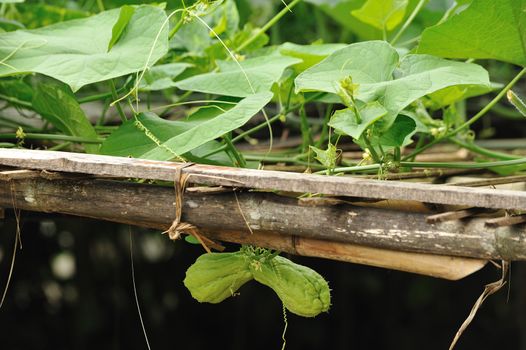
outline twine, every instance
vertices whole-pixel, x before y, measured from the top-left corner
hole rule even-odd
[[[172,240],[177,240],[181,238],[181,234],[185,233],[194,236],[209,254],[211,251],[208,245],[209,245],[220,251],[224,249],[224,247],[217,243],[201,235],[197,227],[193,224],[181,221],[183,204],[183,198],[187,182],[190,175],[181,173],[183,169],[191,166],[195,163],[183,163],[175,169],[174,180],[175,200],[174,204],[175,208],[175,218],[170,227],[162,234],[168,234],[168,237]]]

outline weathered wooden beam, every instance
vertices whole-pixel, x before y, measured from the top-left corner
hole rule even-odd
[[[331,195],[383,199],[408,200],[439,204],[462,205],[474,207],[526,210],[526,191],[516,191],[481,188],[470,188],[459,186],[436,185],[389,181],[374,180],[344,176],[327,176],[223,167],[199,165],[183,168],[182,173],[190,175],[188,182],[193,183],[273,190],[301,193],[321,193]],[[175,171],[181,163],[155,161],[84,154],[44,151],[0,149],[0,165],[37,169],[119,177],[173,181]]]
[[[433,224],[426,224],[426,214],[354,206],[349,204],[334,206],[301,206],[295,198],[284,197],[269,193],[255,192],[204,194],[190,192],[185,194],[182,219],[210,232],[229,231],[240,232],[247,236],[251,234],[247,226],[256,234],[276,234],[340,242],[385,249],[484,259],[526,260],[526,225],[491,228],[485,226],[486,218],[474,218],[464,221],[450,221]],[[18,208],[35,211],[64,213],[149,227],[167,228],[174,218],[174,206],[175,196],[173,188],[124,182],[87,179],[58,180],[36,179],[0,181],[0,206],[11,207],[13,194]]]
[[[243,244],[252,244],[298,255],[318,257],[399,270],[453,280],[457,280],[479,270],[486,264],[485,260],[438,255],[362,246],[355,244],[309,237],[336,237],[340,229],[326,235],[319,235],[319,227],[314,231],[314,220],[300,228],[299,224],[311,211],[294,203],[293,199],[262,193],[231,193],[207,191],[203,192],[189,191],[185,196],[184,214],[183,219],[199,226],[201,233],[211,238]],[[111,181],[53,178],[47,178],[0,181],[0,205],[8,207],[15,203],[16,208],[44,212],[70,214],[164,230],[170,226],[173,216],[174,193],[171,188]],[[243,214],[249,223],[252,233],[248,230]],[[291,219],[288,223],[287,215],[299,215]],[[314,215],[325,215],[315,209]],[[297,206],[301,211],[290,210]]]

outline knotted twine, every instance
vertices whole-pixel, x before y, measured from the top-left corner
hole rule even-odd
[[[183,204],[183,198],[187,182],[190,174],[183,174],[182,170],[193,165],[195,163],[184,163],[175,168],[174,179],[175,201],[174,200],[175,212],[175,218],[168,230],[164,231],[163,234],[168,234],[168,237],[172,240],[177,240],[181,238],[181,234],[185,233],[194,236],[208,253],[212,252],[208,246],[209,245],[218,250],[223,250],[223,247],[219,244],[201,235],[198,229],[195,225],[181,221]]]

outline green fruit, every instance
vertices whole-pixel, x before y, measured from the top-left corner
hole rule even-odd
[[[184,283],[194,298],[200,302],[218,303],[231,296],[244,284],[252,279],[253,276],[248,266],[250,261],[240,252],[234,253],[209,253],[201,255],[196,261],[187,271]]]
[[[315,271],[307,267],[296,264],[289,260],[279,256],[277,256],[272,259],[261,263],[256,260],[252,260],[250,264],[250,268],[255,279],[259,282],[272,288],[277,294],[282,301],[285,307],[291,312],[304,317],[313,317],[322,312],[328,311],[330,304],[330,290],[327,281],[319,274]]]

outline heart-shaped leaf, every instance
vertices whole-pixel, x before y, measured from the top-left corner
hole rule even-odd
[[[160,160],[170,160],[183,155],[243,125],[269,102],[273,95],[270,91],[246,97],[231,109],[213,118],[206,118],[200,122],[166,122],[152,114],[146,115],[142,118],[148,117],[148,125],[144,125],[139,118],[140,125],[135,125],[145,136],[136,139],[128,135],[128,131],[115,132],[104,142],[101,152],[106,154],[119,155],[132,155],[142,158]],[[173,124],[167,128],[167,123]],[[130,128],[128,122],[125,127]]]
[[[68,21],[33,30],[22,30],[0,34],[0,76],[4,76],[32,72],[44,74],[66,83],[75,91],[85,85],[129,74],[150,67],[168,51],[168,26],[164,24],[166,20],[166,13],[158,7],[144,5],[137,7],[126,28],[109,52],[108,47],[112,38],[112,29],[119,18],[120,10],[118,9],[103,12],[92,17]]]
[[[407,6],[408,6],[409,2],[408,0],[368,0],[360,9],[352,11],[352,15],[359,19],[361,21],[381,30],[389,31],[395,28],[403,20]]]
[[[387,110],[379,103],[377,101],[367,104],[361,104],[357,107],[360,114],[361,123],[360,124],[353,108],[347,108],[342,110],[338,110],[331,118],[329,125],[334,128],[337,132],[348,135],[356,139],[358,139],[367,128],[387,114]]]
[[[383,119],[384,129],[388,128],[400,112],[407,106],[419,98],[450,86],[465,85],[475,85],[489,88],[490,84],[488,74],[485,69],[478,65],[468,63],[452,61],[432,56],[410,54],[403,57],[400,61],[397,51],[387,43],[382,41],[372,41],[349,45],[343,49],[337,51],[318,64],[301,73],[295,80],[296,91],[322,91],[337,94],[341,91],[340,81],[351,76],[353,83],[358,85],[354,97],[359,100],[366,102],[379,101],[388,112]]]
[[[162,90],[176,87],[176,83],[172,80],[174,79],[189,67],[192,66],[191,64],[182,62],[175,62],[177,63],[172,63],[157,65],[146,71],[139,85],[139,89],[145,91],[151,91]]]
[[[236,62],[230,61],[218,61],[219,68],[220,72],[216,72],[201,74],[178,82],[174,85],[183,90],[188,90],[214,94],[241,97],[245,97],[257,93],[269,91],[274,83],[278,81],[282,75],[285,68],[297,63],[301,63],[301,60],[290,57],[278,55],[269,55],[250,59],[240,62],[240,67]]]
[[[465,10],[459,14],[452,17],[444,23],[428,28],[424,31],[418,48],[418,53],[426,53],[449,58],[469,58],[494,59],[512,63],[526,67],[526,2],[522,0],[476,0]]]
[[[103,143],[100,151],[102,154],[125,157],[144,158],[143,155],[152,150],[158,147],[159,144],[168,140],[174,136],[182,133],[192,128],[195,125],[186,121],[173,121],[163,119],[153,113],[142,113],[138,115],[136,120],[129,120],[124,123],[107,138]],[[210,156],[202,157],[221,147],[221,143],[214,141],[209,141],[189,152],[182,154],[187,160],[206,164],[231,166],[233,165],[228,156],[225,152],[218,152]],[[137,126],[137,122],[152,133],[147,135],[146,132]]]

